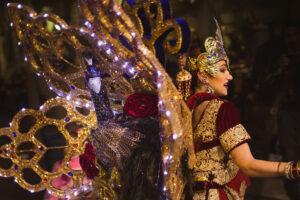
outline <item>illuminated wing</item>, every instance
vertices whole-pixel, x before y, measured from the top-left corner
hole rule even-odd
[[[74,192],[81,189],[83,179],[85,174],[81,170],[72,168],[70,163],[73,162],[73,158],[83,153],[84,149],[84,143],[92,129],[96,128],[97,124],[96,115],[92,112],[84,111],[79,108],[75,108],[62,98],[49,99],[39,110],[23,109],[15,115],[11,123],[10,127],[0,129],[0,136],[2,140],[7,142],[0,147],[0,157],[5,164],[0,170],[1,175],[5,177],[13,176],[16,183],[28,191],[35,192],[46,189],[50,193],[60,197],[74,196]],[[54,170],[47,165],[47,160],[50,154],[59,154],[64,155],[62,163]],[[73,183],[64,189],[57,186],[55,182],[65,175]],[[54,140],[55,144],[48,143],[48,140]]]
[[[97,48],[94,43],[100,40],[96,36],[94,37],[88,29],[83,27],[71,27],[63,20],[56,15],[47,13],[36,14],[31,8],[18,4],[12,4],[8,5],[9,15],[12,21],[11,26],[16,30],[19,40],[19,44],[23,49],[25,53],[25,61],[28,61],[38,76],[44,77],[50,89],[54,91],[58,95],[65,98],[73,104],[91,109],[93,108],[89,90],[85,87],[84,76],[85,67],[86,62],[84,58],[88,55],[94,55],[101,56],[104,60],[108,58],[104,55],[96,54]],[[115,103],[125,98],[133,92],[131,85],[123,81],[121,85],[112,80],[112,76],[108,76],[103,80],[104,84],[109,84],[108,88],[112,106],[116,112],[120,111],[120,105]]]
[[[29,61],[38,75],[44,76],[50,88],[54,90],[57,94],[65,98],[68,103],[81,107],[92,108],[91,97],[84,84],[84,71],[87,65],[85,58],[92,58],[103,75],[103,82],[108,91],[110,101],[115,112],[121,112],[122,105],[129,94],[139,91],[137,87],[133,87],[132,80],[143,79],[141,87],[147,87],[156,88],[159,98],[161,129],[162,152],[165,181],[164,191],[172,199],[179,199],[184,187],[184,183],[180,168],[180,158],[187,148],[192,155],[192,143],[191,114],[170,78],[155,55],[164,47],[171,52],[180,52],[183,48],[181,37],[182,32],[178,28],[180,21],[173,21],[164,15],[165,1],[152,0],[147,3],[134,4],[124,3],[124,8],[131,8],[131,17],[137,15],[139,9],[144,8],[145,16],[156,20],[157,27],[151,31],[153,39],[145,37],[150,32],[144,31],[139,33],[134,23],[117,3],[117,1],[109,0],[98,1],[94,0],[79,0],[80,7],[86,20],[85,25],[89,28],[82,28],[70,27],[56,15],[44,13],[37,15],[33,10],[18,4],[9,4],[9,11],[13,26],[16,30],[22,46],[25,52],[25,60]],[[170,41],[163,43],[171,29],[174,29],[179,39],[174,43]],[[153,5],[156,11],[152,12]],[[140,22],[136,20],[136,25]],[[150,47],[155,45],[157,48]],[[139,35],[143,34],[144,38]]]
[[[191,114],[172,81],[154,54],[146,47],[141,36],[133,23],[129,17],[117,3],[117,1],[111,0],[95,1],[97,0],[79,0],[80,7],[84,16],[89,24],[92,34],[96,35],[99,41],[95,42],[98,48],[97,55],[103,55],[98,62],[104,64],[100,66],[100,71],[104,70],[110,72],[113,77],[118,80],[125,75],[131,78],[143,78],[156,89],[159,97],[159,106],[161,118],[161,130],[162,152],[164,172],[164,179],[165,185],[164,190],[170,199],[180,199],[185,184],[181,173],[180,158],[187,148],[192,155],[193,150],[192,141]],[[161,6],[160,1],[151,1],[157,3],[156,5]]]

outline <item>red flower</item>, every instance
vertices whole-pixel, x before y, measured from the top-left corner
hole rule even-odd
[[[134,117],[141,117],[149,115],[157,115],[158,113],[158,108],[157,106],[158,102],[158,98],[156,95],[142,94],[131,94],[126,101],[125,106],[124,104],[123,110],[125,113],[130,115]]]
[[[99,170],[96,168],[95,163],[95,152],[91,143],[87,143],[85,146],[85,153],[81,155],[80,154],[79,160],[80,158],[80,164],[83,170],[86,174],[89,179],[92,179],[99,174]]]

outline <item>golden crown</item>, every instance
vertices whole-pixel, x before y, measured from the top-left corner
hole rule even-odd
[[[209,37],[206,39],[204,44],[206,52],[199,54],[197,58],[193,58],[189,57],[187,63],[186,69],[191,72],[198,71],[204,71],[211,75],[211,76],[215,77],[218,70],[218,66],[215,64],[218,62],[224,60],[226,61],[228,66],[229,66],[229,60],[226,53],[224,49],[223,41],[220,28],[216,19],[215,20],[217,26],[216,37]]]

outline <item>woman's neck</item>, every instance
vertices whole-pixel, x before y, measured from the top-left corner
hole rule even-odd
[[[197,87],[195,90],[195,95],[197,93],[206,92],[206,90],[205,86],[200,86],[202,87]]]

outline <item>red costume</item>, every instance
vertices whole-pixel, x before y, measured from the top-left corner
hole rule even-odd
[[[193,195],[189,194],[186,195],[186,199],[194,199],[192,200],[205,199],[228,200],[233,199],[235,200],[244,198],[245,191],[250,182],[250,181],[239,169],[236,163],[231,159],[230,154],[231,151],[238,146],[250,140],[250,136],[240,122],[238,111],[234,105],[229,101],[223,100],[212,94],[206,93],[197,93],[189,98],[187,104],[192,111],[204,101],[209,101],[196,127],[194,128],[193,133],[196,157],[196,161],[193,168],[193,179],[195,183],[193,190]]]

